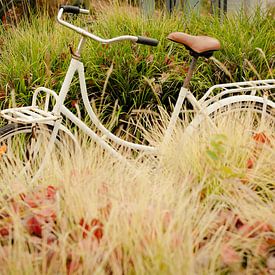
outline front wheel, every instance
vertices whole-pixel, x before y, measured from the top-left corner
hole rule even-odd
[[[39,169],[43,160],[49,149],[49,142],[52,132],[52,126],[43,124],[34,125],[32,124],[20,124],[12,123],[0,128],[0,172],[2,176],[7,175],[8,177],[13,176],[27,176],[34,177]],[[72,142],[64,132],[59,130],[52,150],[49,154],[51,158],[51,164],[54,165],[55,161],[59,161],[65,152],[70,152],[69,148]]]

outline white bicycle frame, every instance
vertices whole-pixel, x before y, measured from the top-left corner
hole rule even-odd
[[[1,111],[1,115],[10,121],[21,123],[29,123],[36,124],[42,123],[52,125],[53,129],[48,146],[48,152],[50,153],[54,144],[59,130],[63,131],[75,140],[74,134],[62,124],[62,116],[66,117],[106,150],[117,159],[126,160],[107,140],[111,140],[118,145],[152,154],[158,154],[158,148],[151,146],[137,144],[123,140],[115,135],[102,125],[92,108],[88,97],[83,63],[80,61],[81,51],[87,37],[106,44],[126,40],[137,42],[138,37],[129,35],[116,37],[111,39],[103,39],[82,29],[62,20],[63,9],[61,8],[58,14],[58,22],[82,35],[81,39],[76,52],[72,56],[71,61],[59,94],[51,90],[44,87],[37,88],[34,93],[32,101],[32,106],[18,108],[8,109]],[[181,111],[182,106],[185,99],[189,100],[195,110],[198,110],[198,115],[193,124],[185,129],[191,133],[192,127],[196,127],[200,122],[200,118],[208,115],[217,109],[235,102],[242,102],[248,101],[264,103],[264,106],[270,105],[275,109],[275,103],[269,100],[265,94],[262,98],[255,95],[257,90],[270,90],[275,88],[275,80],[260,80],[258,81],[251,81],[216,85],[209,89],[201,99],[197,100],[189,90],[183,86],[180,90],[171,118],[164,136],[163,142],[167,142],[170,138],[172,134]],[[71,86],[72,80],[76,73],[78,74],[82,99],[86,110],[93,124],[99,129],[103,136],[100,136],[69,110],[64,104],[64,102]],[[44,110],[40,110],[37,105],[37,97],[42,92],[46,93],[46,97],[44,106]],[[55,104],[52,111],[48,110],[50,99],[51,97],[55,99]],[[217,89],[222,90],[217,95],[212,96],[213,91]],[[233,95],[228,97],[222,98],[229,94]],[[88,13],[85,9],[81,13]],[[247,92],[251,94],[243,94]]]

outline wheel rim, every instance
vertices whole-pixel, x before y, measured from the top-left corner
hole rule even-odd
[[[39,128],[34,132],[33,128],[27,126],[19,128],[16,129],[12,129],[3,135],[0,139],[0,170],[2,170],[2,173],[10,173],[17,176],[34,176],[39,169],[42,162],[47,152],[50,136],[51,138],[51,131],[47,127]],[[62,154],[62,149],[64,146],[60,144],[62,143],[57,141],[55,145],[51,154],[51,158],[56,155],[59,159]]]

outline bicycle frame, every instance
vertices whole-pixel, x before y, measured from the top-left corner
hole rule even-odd
[[[83,63],[79,59],[80,51],[86,38],[82,38],[78,47],[78,52],[77,50],[78,57],[73,55],[67,72],[59,94],[58,95],[53,91],[43,87],[38,88],[33,95],[32,106],[36,107],[37,96],[41,92],[45,92],[47,95],[45,102],[45,112],[48,108],[50,96],[53,96],[56,102],[51,113],[52,113],[54,117],[59,117],[62,115],[67,118],[77,126],[85,133],[90,136],[93,140],[99,143],[103,148],[107,150],[113,155],[117,157],[117,151],[113,149],[113,147],[89,127],[67,108],[64,104],[65,99],[69,91],[73,77],[77,74],[79,79],[81,95],[84,103],[85,108],[91,120],[98,130],[99,129],[104,136],[117,144],[131,149],[153,154],[157,154],[157,148],[151,146],[136,144],[122,139],[113,134],[101,124],[90,104],[88,97]],[[184,100],[187,96],[190,97],[189,91],[182,87],[167,130],[165,137],[168,139],[171,135],[182,106]],[[53,125],[57,130],[62,126],[58,119]],[[62,128],[63,132],[64,128]]]

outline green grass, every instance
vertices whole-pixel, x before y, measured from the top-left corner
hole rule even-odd
[[[190,57],[184,48],[166,40],[166,36],[172,31],[181,31],[193,34],[208,35],[218,38],[222,44],[222,50],[214,54],[219,62],[201,59],[190,86],[196,97],[201,96],[211,85],[227,82],[270,78],[274,77],[274,20],[257,12],[252,17],[247,17],[241,14],[225,18],[221,21],[218,17],[177,14],[170,16],[159,13],[149,20],[142,19],[137,9],[124,6],[113,5],[105,8],[93,14],[88,20],[83,15],[75,22],[81,26],[85,25],[97,35],[108,38],[124,34],[142,35],[157,38],[160,42],[159,46],[155,48],[127,43],[114,44],[106,47],[93,41],[88,41],[84,50],[83,59],[85,66],[89,97],[101,114],[101,118],[114,132],[119,130],[121,126],[125,131],[129,126],[122,121],[128,121],[137,113],[145,112],[149,110],[156,110],[156,105],[160,104],[169,111],[176,98],[190,63]],[[78,36],[60,26],[53,20],[44,16],[40,17],[33,16],[29,22],[23,21],[16,27],[5,28],[0,25],[1,46],[0,65],[0,90],[2,95],[6,94],[5,98],[1,103],[1,108],[11,106],[11,91],[14,90],[16,105],[22,106],[30,103],[33,90],[40,85],[59,91],[69,62],[70,56],[67,44],[72,43],[76,48]],[[71,106],[71,100],[80,100],[79,85],[74,81],[66,105]],[[104,94],[102,92],[108,72],[112,68]],[[79,101],[81,111],[83,106]],[[87,116],[83,111],[82,116]],[[116,122],[111,125],[111,120]]]

